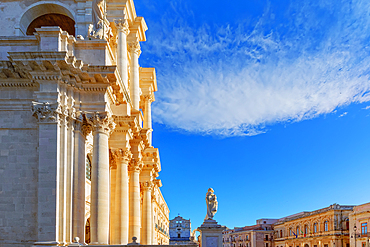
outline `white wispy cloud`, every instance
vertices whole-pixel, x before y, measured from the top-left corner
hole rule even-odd
[[[342,113],[340,116],[339,114],[339,118],[343,117],[349,113],[347,112]]]
[[[235,26],[225,25],[217,28],[204,25],[196,29],[191,27],[181,18],[170,20],[165,18],[155,27],[156,33],[153,41],[146,45],[146,51],[153,55],[153,62],[157,69],[160,92],[156,96],[157,100],[153,107],[154,113],[154,121],[163,123],[170,127],[196,133],[227,136],[240,135],[254,135],[265,132],[265,126],[288,121],[299,121],[316,117],[320,115],[333,112],[336,108],[353,103],[370,101],[369,64],[370,18],[368,12],[370,5],[369,1],[354,1],[350,3],[339,1],[315,1],[296,4],[291,4],[286,12],[287,20],[272,20],[273,10],[268,8],[252,28],[246,24]]]

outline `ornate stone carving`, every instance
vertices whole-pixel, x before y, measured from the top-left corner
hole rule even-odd
[[[74,129],[75,131],[79,131],[83,134],[82,135],[86,137],[87,136],[90,134],[92,129],[90,124],[86,121],[86,119],[81,116],[82,117],[77,117],[74,122]]]
[[[61,112],[60,106],[58,102],[54,103],[50,103],[46,102],[47,103],[31,102],[33,103],[32,108],[33,116],[34,116],[42,123],[57,123],[59,119]]]
[[[111,151],[112,155],[116,161],[121,161],[119,162],[125,161],[127,162],[131,160],[132,156],[132,154],[130,150],[126,149],[125,150],[121,149],[116,149],[115,151]]]
[[[91,124],[92,127],[94,132],[102,132],[106,134],[110,135],[113,130],[114,130],[115,126],[115,124],[106,112],[98,112],[94,113],[87,113],[86,115],[86,119],[89,124]]]
[[[114,21],[117,27],[118,30],[122,32],[126,35],[128,35],[130,31],[129,30],[129,25],[127,19],[115,19]]]
[[[150,192],[153,188],[153,184],[154,185],[152,181],[144,181],[146,182],[142,182],[140,183],[143,190],[145,191],[149,190]]]
[[[214,190],[211,188],[209,188],[207,193],[206,196],[207,212],[207,216],[206,214],[205,220],[213,220],[213,218],[215,214],[216,213],[218,208],[218,204],[216,196],[214,193]]]
[[[140,56],[141,52],[141,50],[140,45],[138,41],[133,41],[129,42],[129,51],[135,53],[139,56]]]
[[[131,171],[139,172],[141,171],[143,166],[143,162],[140,160],[138,161],[133,158],[129,164],[128,170]]]

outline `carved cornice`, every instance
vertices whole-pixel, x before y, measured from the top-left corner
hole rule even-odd
[[[115,128],[115,124],[110,116],[105,112],[97,112],[93,113],[87,113],[85,114],[87,122],[91,125],[94,132],[100,132],[110,135],[111,133],[114,129]]]
[[[146,148],[142,153],[143,159],[142,157],[145,166],[154,168],[154,172],[157,173],[161,171],[161,167],[159,155],[158,148],[148,147],[150,148]]]
[[[122,32],[127,36],[129,33],[130,32],[129,27],[128,20],[126,19],[115,19],[114,21],[118,30],[121,32]]]
[[[128,44],[129,51],[132,53],[134,53],[138,55],[139,57],[141,53],[141,50],[140,45],[138,41],[130,41]]]
[[[60,106],[58,102],[54,103],[50,103],[46,102],[47,103],[32,102],[32,108],[33,116],[34,116],[38,119],[40,123],[58,123],[61,112]]]

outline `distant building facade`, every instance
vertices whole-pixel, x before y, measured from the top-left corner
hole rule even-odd
[[[223,246],[226,247],[273,247],[273,225],[278,219],[260,219],[256,221],[256,225],[250,226],[241,227],[237,227],[233,229],[228,229],[223,232]]]
[[[368,232],[368,227],[370,223],[370,203],[366,203],[366,204],[359,205],[354,207],[353,210],[349,215],[349,222],[350,246],[353,247],[369,247],[370,245],[370,240],[369,238],[370,236]]]
[[[274,224],[274,246],[277,247],[349,247],[349,214],[352,212],[353,206],[346,206],[335,204],[328,207],[310,212],[303,212],[283,218],[278,221]]]
[[[170,244],[189,244],[191,235],[191,224],[190,219],[188,220],[180,216],[178,216],[171,220],[170,221],[170,227],[169,231],[170,235]]]

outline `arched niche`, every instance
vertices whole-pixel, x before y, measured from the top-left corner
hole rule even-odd
[[[31,7],[26,11],[21,18],[20,23],[20,28],[24,34],[33,35],[34,29],[43,26],[59,26],[62,30],[67,31],[70,35],[75,35],[75,22],[73,14],[65,7],[59,4],[52,3],[41,1],[38,4]]]

